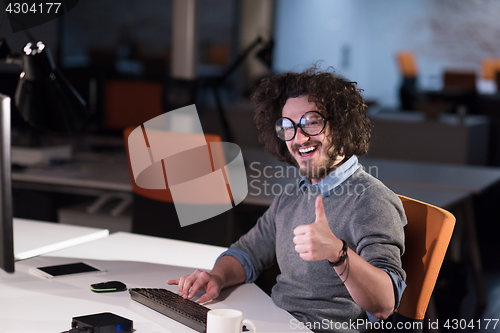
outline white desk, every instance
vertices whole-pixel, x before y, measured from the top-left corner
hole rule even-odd
[[[369,116],[373,126],[370,145],[370,156],[381,158],[394,158],[410,160],[449,163],[485,165],[488,159],[489,123],[488,117],[481,115],[467,115],[462,120],[458,114],[441,114],[435,121],[427,120],[423,112],[407,111],[403,112],[380,112]]]
[[[364,157],[359,160],[369,172],[383,182],[397,193],[430,203],[440,207],[446,207],[460,199],[461,193],[473,194],[479,193],[500,180],[500,168],[419,162]],[[107,159],[96,155],[88,154],[77,159],[76,163],[67,165],[28,169],[23,171],[15,171],[12,176],[15,186],[56,191],[69,191],[77,193],[94,193],[98,195],[108,191],[130,193],[131,189],[129,172],[125,157],[114,156]],[[249,187],[249,194],[244,202],[251,204],[264,205],[270,205],[274,196],[271,187],[275,184],[282,186],[294,181],[292,177],[298,174],[291,168],[265,153],[263,149],[242,147],[243,155],[246,164]],[[286,177],[274,177],[280,170],[285,170]],[[264,181],[268,182],[267,186],[268,196],[265,192]],[[253,185],[263,190],[256,196],[257,190]],[[252,175],[259,176],[252,179]]]
[[[362,157],[360,162],[367,172],[380,180],[387,186],[396,193],[429,203],[439,207],[448,208],[460,202],[472,194],[480,193],[500,180],[500,168],[475,166],[468,166],[438,163],[418,162]],[[286,185],[297,182],[297,172],[292,168],[259,150],[255,149],[244,149],[243,153],[247,168],[247,174],[249,185],[249,194],[243,202],[258,205],[270,205],[273,199]]]
[[[111,312],[120,316],[133,320],[136,332],[181,333],[190,333],[195,331],[132,300],[127,292],[101,294],[90,292],[90,284],[110,280],[119,280],[131,287],[158,287],[176,291],[177,287],[167,285],[165,281],[192,273],[202,257],[204,261],[200,268],[209,267],[224,248],[123,233],[116,233],[108,237],[16,263],[16,271],[12,276],[0,270],[0,288],[2,295],[0,310],[1,331],[6,333],[23,332],[62,332],[70,329],[72,317],[105,312]],[[254,284],[247,284],[226,290],[215,300],[205,305],[210,308],[235,308],[244,312],[244,317],[252,320],[261,332],[303,332],[308,330],[291,329],[290,321],[294,318],[285,311],[275,306],[271,299]],[[61,278],[49,280],[28,274],[29,267],[73,262],[84,260],[106,269],[107,273]],[[181,263],[183,267],[168,265],[173,263]]]
[[[107,229],[101,229],[77,226],[64,225],[56,223],[36,221],[16,218],[13,221],[14,239],[14,251],[16,260],[21,260],[45,254],[91,241],[106,237],[110,234]]]
[[[413,162],[400,160],[363,157],[359,161],[370,173],[385,183],[388,187],[395,186],[402,186],[439,191],[446,191],[465,192],[471,194],[476,194],[485,190],[489,187],[500,181],[500,168],[496,167],[474,166],[469,166],[443,163]]]
[[[109,155],[103,154],[82,154],[75,155],[75,161],[67,164],[32,167],[21,170],[13,170],[12,175],[13,187],[34,190],[92,196],[97,197],[93,204],[87,206],[87,212],[96,213],[110,201],[114,199],[120,199],[110,211],[112,219],[121,215],[132,201],[130,178],[126,156],[122,154]],[[111,229],[131,230],[129,226],[121,226],[121,221],[112,220],[106,225]],[[71,211],[65,211],[65,216],[71,215]]]
[[[78,154],[73,163],[56,166],[51,165],[49,166],[33,167],[22,170],[17,170],[12,172],[12,179],[14,184],[18,185],[36,185],[41,186],[46,185],[48,189],[57,191],[58,187],[63,188],[74,188],[72,189],[127,192],[131,192],[130,177],[126,158],[124,155],[110,156],[103,154]]]
[[[217,257],[227,249],[223,247],[195,243],[123,232],[117,232],[104,239],[97,240],[89,243],[59,251],[49,254],[53,256],[68,258],[83,258],[95,260],[100,260],[115,261],[122,260],[152,263],[207,270],[211,269]]]

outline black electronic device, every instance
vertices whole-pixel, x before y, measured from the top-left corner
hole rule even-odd
[[[107,312],[105,313],[100,313],[96,314],[77,317],[72,318],[72,328],[69,332],[71,333],[76,332],[109,333],[133,333],[133,321],[114,314]]]
[[[98,273],[105,272],[105,270],[90,264],[82,262],[72,263],[66,264],[49,266],[41,267],[33,267],[29,269],[29,272],[35,275],[41,276],[49,279],[58,277],[79,274],[83,274]]]
[[[188,299],[185,299],[177,294],[165,289],[145,288],[133,288],[129,290],[132,299],[177,321],[199,332],[206,332],[206,326],[207,314],[210,309],[200,304]]]
[[[123,283],[119,281],[106,281],[108,282],[104,282],[93,284],[91,286],[91,290],[98,293],[116,292],[125,291],[127,290],[127,286]]]

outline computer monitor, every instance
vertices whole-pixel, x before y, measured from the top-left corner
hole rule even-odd
[[[104,81],[103,116],[102,125],[104,130],[110,133],[117,132],[122,136],[124,128],[140,126],[142,123],[162,114],[163,112],[161,101],[162,101],[162,83],[156,81],[116,79]]]
[[[14,265],[15,259],[14,255],[13,226],[12,187],[11,174],[11,139],[10,135],[11,131],[10,125],[11,119],[11,99],[7,96],[0,94],[0,268],[9,273],[14,272]]]

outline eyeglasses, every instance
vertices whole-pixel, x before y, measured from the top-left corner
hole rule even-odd
[[[284,141],[291,141],[295,136],[299,126],[305,135],[311,136],[315,136],[322,133],[325,127],[327,121],[331,119],[331,117],[325,118],[322,114],[317,111],[309,111],[304,113],[300,119],[298,124],[295,124],[290,118],[284,117],[278,119],[275,125],[276,133],[279,138]]]

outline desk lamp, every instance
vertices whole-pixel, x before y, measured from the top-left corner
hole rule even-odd
[[[20,64],[22,71],[15,94],[15,104],[25,120],[34,127],[45,131],[64,133],[77,131],[83,128],[87,115],[85,103],[76,91],[56,68],[49,50],[42,42],[30,42],[25,46],[22,58],[11,54],[10,49],[4,40],[0,40],[0,58],[9,63]],[[11,173],[11,130],[10,126],[11,114],[10,108],[11,104],[10,97],[0,94],[0,222],[0,268],[9,273],[14,272],[13,229],[13,219]]]

